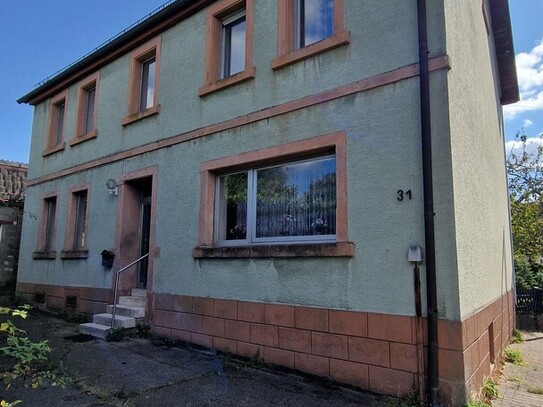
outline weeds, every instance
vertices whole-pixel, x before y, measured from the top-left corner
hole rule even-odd
[[[64,311],[66,312],[60,312],[58,316],[68,322],[73,323],[85,323],[89,321],[89,319],[86,315],[74,312],[68,312]]]
[[[489,407],[490,405],[490,404],[484,401],[472,401],[474,402],[469,402],[465,404],[465,407]]]
[[[489,379],[484,382],[482,394],[485,399],[486,400],[490,401],[491,400],[497,399],[499,396],[497,384],[493,379]]]
[[[147,338],[151,337],[151,332],[150,334],[151,327],[147,324],[142,324],[138,323],[136,326],[137,331],[137,335],[141,338]]]
[[[386,402],[385,406],[388,407],[423,407],[427,405],[422,401],[420,399],[417,393],[413,392],[412,394],[406,397],[399,399],[391,399]]]
[[[126,337],[124,328],[120,327],[116,327],[118,328],[114,328],[107,333],[106,340],[108,342],[119,342],[121,341]]]
[[[29,382],[32,388],[36,388],[44,384],[48,383],[54,386],[59,385],[63,387],[69,380],[67,376],[58,374],[53,371],[49,358],[52,351],[47,340],[36,342],[31,341],[24,330],[17,327],[10,319],[0,324],[0,334],[5,335],[5,346],[0,347],[0,352],[9,357],[13,358],[15,362],[9,371],[2,373],[2,377],[5,384],[9,387],[12,381],[19,378],[23,380],[26,386]],[[13,309],[12,308],[0,307],[0,314],[26,319],[31,306],[27,305],[23,305]],[[16,404],[3,402],[2,407]]]
[[[0,405],[2,407],[12,407],[17,405],[21,403],[22,402],[21,400],[17,400],[12,402],[6,402],[5,400],[1,400]]]
[[[537,387],[535,388],[529,388],[526,390],[530,393],[534,394],[543,395],[543,387]]]
[[[521,331],[517,329],[514,329],[512,333],[511,342],[511,343],[516,344],[525,342],[524,341]]]
[[[505,361],[513,364],[516,365],[520,366],[524,365],[523,358],[521,352],[517,349],[508,348],[504,350],[505,356]]]

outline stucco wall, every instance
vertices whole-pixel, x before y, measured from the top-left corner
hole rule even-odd
[[[412,266],[406,260],[409,245],[423,245],[421,168],[418,78],[412,78],[208,136],[32,186],[28,191],[27,211],[39,214],[42,194],[58,191],[57,252],[63,248],[69,187],[89,182],[89,260],[32,260],[29,254],[37,248],[37,222],[25,224],[21,282],[104,288],[111,286],[112,274],[101,267],[99,253],[115,244],[115,221],[117,201],[106,193],[105,181],[110,178],[119,179],[124,173],[157,165],[157,193],[156,243],[161,255],[154,259],[154,292],[309,305],[405,315],[414,315]],[[203,80],[205,28],[205,11],[162,33],[159,92],[160,114],[123,127],[119,124],[125,114],[130,59],[128,54],[100,70],[97,117],[98,137],[42,158],[47,127],[48,101],[35,107],[30,178],[35,178],[137,146],[270,107],[418,62],[416,8],[410,2],[345,0],[345,25],[351,36],[351,44],[273,72],[270,62],[276,55],[277,13],[275,2],[255,0],[254,80],[200,98],[196,93]],[[347,135],[348,237],[355,245],[354,258],[290,259],[194,260],[191,251],[198,242],[199,168],[201,162],[342,130]],[[439,269],[440,317],[459,319],[454,233],[447,94],[447,71],[432,72],[432,124],[434,135],[437,259]],[[430,56],[444,55],[443,8],[438,1],[429,3]],[[69,91],[66,138],[73,136],[77,85],[72,85]],[[397,189],[412,190],[413,200],[399,203],[396,199]]]
[[[462,2],[447,0],[445,6],[447,37],[447,52],[451,57],[453,68],[448,75],[449,112],[452,164],[454,184],[454,200],[460,298],[460,317],[464,319],[486,304],[499,297],[511,288],[512,264],[507,191],[504,157],[504,137],[502,124],[502,112],[497,84],[490,72],[497,74],[491,28],[488,36],[480,1]],[[486,13],[490,23],[490,12]]]

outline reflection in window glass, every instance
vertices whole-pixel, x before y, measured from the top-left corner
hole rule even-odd
[[[279,166],[257,171],[256,214],[256,238],[273,237],[325,235],[335,235],[336,184],[335,157],[320,159]]]
[[[156,58],[153,56],[142,63],[141,91],[140,100],[140,111],[143,111],[153,106],[154,101],[155,79],[155,72]]]
[[[316,42],[320,41],[333,35],[333,8],[334,0],[296,0],[296,20],[297,24],[296,37],[296,44],[298,48],[310,45]]]
[[[219,178],[219,224],[218,226],[219,240],[238,240],[247,238],[247,202],[248,172],[228,175]]]
[[[245,10],[241,10],[241,11],[224,19],[222,22],[223,26],[222,43],[223,41],[222,62],[222,78],[226,78],[242,71],[245,69],[245,57],[246,35],[246,23]]]
[[[96,88],[97,87],[93,86],[85,90],[86,101],[85,124],[84,134],[93,131],[95,127],[94,119],[95,99],[96,92]]]
[[[65,102],[63,101],[55,105],[56,122],[55,135],[54,145],[57,145],[63,142],[64,136],[63,137],[64,129],[65,104]]]
[[[56,205],[57,201],[55,196],[44,200],[45,209],[44,232],[44,245],[43,249],[46,251],[54,250],[54,246],[56,215]]]
[[[280,242],[285,241],[317,241],[334,239],[336,231],[336,161],[334,156],[326,156],[314,159],[273,166],[219,177],[217,185],[216,239],[220,242],[244,240],[249,243]]]
[[[75,194],[75,203],[76,207],[75,216],[74,247],[75,250],[85,248],[86,244],[86,234],[87,236],[86,227],[87,199],[88,195],[86,190],[85,191],[81,191]]]

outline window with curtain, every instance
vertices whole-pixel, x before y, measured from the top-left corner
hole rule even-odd
[[[216,227],[216,243],[227,245],[287,242],[320,241],[334,241],[336,230],[336,161],[333,155],[320,157],[223,175],[217,178]]]

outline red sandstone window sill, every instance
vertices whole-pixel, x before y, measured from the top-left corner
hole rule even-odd
[[[42,156],[45,157],[47,156],[63,150],[65,149],[65,142],[63,142],[59,144],[58,145],[46,148],[42,153]]]
[[[254,67],[249,68],[232,76],[204,85],[200,87],[198,92],[200,97],[238,84],[254,78],[256,71]]]
[[[124,117],[121,121],[121,125],[124,126],[128,125],[132,123],[157,114],[160,112],[160,105],[155,105],[141,112],[138,112],[134,114]]]
[[[354,244],[351,242],[339,242],[335,243],[302,244],[274,245],[244,246],[218,247],[212,247],[198,246],[193,249],[193,257],[198,258],[282,258],[315,257],[350,257],[354,256]]]
[[[69,145],[72,147],[80,143],[93,139],[97,137],[97,130],[92,131],[80,136],[78,136],[70,140]]]
[[[60,258],[63,259],[84,259],[88,258],[88,250],[65,250],[60,253]]]
[[[283,55],[280,55],[273,59],[272,64],[272,69],[275,70],[282,68],[313,56],[326,52],[330,50],[350,43],[350,33],[347,31],[341,31],[336,33],[331,37],[305,47],[295,50]]]
[[[34,251],[33,254],[33,259],[38,260],[49,260],[53,259],[53,261],[56,257],[56,251]]]

